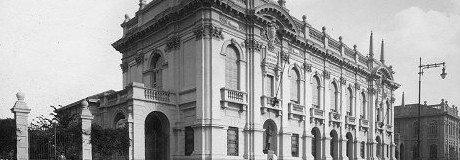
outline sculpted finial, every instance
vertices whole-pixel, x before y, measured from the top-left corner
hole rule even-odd
[[[18,101],[20,101],[24,100],[25,96],[26,95],[22,92],[18,92],[16,95]]]
[[[145,0],[139,0],[139,6],[140,6],[139,10],[141,10],[147,5],[147,1]]]
[[[284,0],[278,0],[278,4],[282,7],[285,8],[286,1]]]
[[[128,14],[125,14],[124,16],[125,18],[124,23],[128,22],[131,18],[130,18]]]

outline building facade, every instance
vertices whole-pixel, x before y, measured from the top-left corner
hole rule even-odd
[[[352,49],[343,43],[341,37],[336,40],[329,36],[325,27],[320,30],[311,27],[304,15],[301,21],[291,16],[283,0],[277,2],[270,0],[154,0],[148,3],[142,0],[134,18],[127,16],[122,25],[124,36],[113,44],[114,48],[122,54],[123,90],[115,92],[106,92],[90,103],[96,123],[106,127],[128,126],[131,142],[128,158],[133,159],[262,159],[275,155],[280,159],[336,160],[341,159],[394,159],[393,108],[394,97],[393,92],[400,86],[394,80],[392,67],[385,63],[382,40],[380,60],[375,60],[371,33],[368,57],[358,52],[356,44]]]
[[[421,127],[419,127],[418,118],[418,104],[409,104],[405,105],[404,103],[400,106],[395,106],[395,131],[396,135],[399,139],[396,144],[398,145],[398,159],[403,160],[418,159],[418,151],[417,144],[418,136],[420,136],[421,142],[420,146],[421,148],[421,160],[455,160],[459,159],[460,122],[460,118],[458,115],[458,109],[454,105],[449,106],[448,102],[443,99],[440,104],[428,105],[426,103],[421,105],[420,120]]]

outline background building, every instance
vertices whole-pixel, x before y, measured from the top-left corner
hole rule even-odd
[[[394,80],[392,67],[385,63],[383,40],[379,60],[374,58],[372,33],[370,38],[369,55],[365,56],[357,50],[356,45],[351,48],[344,44],[341,37],[336,40],[329,36],[324,26],[321,31],[311,27],[304,15],[301,21],[289,15],[284,0],[276,2],[268,0],[205,0],[201,1],[191,0],[174,1],[154,0],[147,4],[142,0],[134,18],[127,17],[121,25],[124,33],[121,39],[113,43],[113,47],[123,54],[122,61],[123,83],[125,90],[102,93],[90,103],[90,108],[95,116],[95,122],[104,127],[128,126],[131,140],[128,159],[267,159],[267,154],[275,154],[281,159],[394,159],[393,110],[394,92],[399,86]]]
[[[421,158],[424,160],[455,160],[459,159],[459,148],[460,130],[459,126],[460,118],[458,115],[458,110],[456,106],[449,106],[448,102],[443,99],[440,104],[436,104],[432,105],[422,104],[421,113],[421,128],[419,128],[418,117],[418,104],[409,104],[405,105],[404,101],[401,106],[395,106],[395,132],[399,139],[398,148],[399,156],[398,154],[399,159],[403,160],[416,159],[418,150],[417,143],[419,133],[421,137]]]

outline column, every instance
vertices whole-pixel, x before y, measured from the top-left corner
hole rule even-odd
[[[339,148],[341,152],[337,153],[339,154],[339,159],[343,160],[347,160],[348,159],[347,154],[348,145],[347,142],[348,142],[347,139],[345,139],[341,138],[338,143],[339,143],[340,148],[339,146]]]
[[[322,150],[324,151],[320,152],[324,154],[322,154],[323,158],[321,159],[326,160],[331,160],[333,159],[330,152],[330,147],[333,147],[331,146],[330,145],[331,140],[332,142],[332,138],[326,137],[324,139],[323,137],[323,141],[322,145],[323,143]]]
[[[129,135],[130,144],[128,152],[128,159],[130,160],[134,160],[134,126],[133,109],[133,105],[129,105],[127,108],[128,112],[127,123]]]
[[[303,156],[302,154],[303,159],[308,160],[314,160],[314,158],[312,154],[312,145],[313,135],[309,134],[306,134],[309,132],[305,132],[303,138],[304,139],[303,144],[304,148],[303,146]]]
[[[81,113],[82,129],[82,159],[85,160],[91,160],[92,158],[92,146],[90,142],[91,138],[91,124],[93,117],[89,109],[88,108],[88,102],[85,100],[84,99],[81,103],[82,110]]]
[[[25,96],[25,94],[21,92],[16,93],[17,100],[11,110],[14,115],[17,131],[16,129],[17,143],[17,159],[20,160],[28,160],[29,158],[29,150],[28,129],[28,114],[30,113],[31,109],[30,110],[24,100]]]

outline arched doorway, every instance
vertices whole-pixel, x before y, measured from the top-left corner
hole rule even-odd
[[[321,154],[321,135],[320,130],[316,127],[314,127],[311,132],[312,136],[312,144],[311,148],[312,150],[312,154],[315,160],[320,160],[322,159]]]
[[[113,124],[114,128],[121,128],[125,127],[125,122],[126,122],[124,114],[120,112],[119,112],[115,115]]]
[[[334,130],[333,129],[330,133],[331,138],[332,138],[330,142],[330,155],[332,156],[333,160],[338,160],[338,135],[336,131]]]
[[[405,153],[404,148],[404,144],[401,144],[400,147],[400,153],[399,160],[404,160],[404,151]]]
[[[270,152],[276,155],[277,153],[277,129],[276,125],[274,121],[270,119],[269,119],[264,122],[263,127],[264,131],[263,136],[263,152],[264,154],[268,154]]]
[[[169,159],[169,121],[167,117],[163,113],[154,111],[149,114],[146,118],[145,123],[145,159],[165,160]]]
[[[346,150],[346,154],[349,160],[350,160],[354,159],[353,150],[353,136],[349,131],[346,135],[347,141]]]
[[[376,137],[377,146],[376,150],[376,154],[378,158],[378,159],[382,159],[383,158],[382,147],[383,147],[382,142],[379,136]]]

